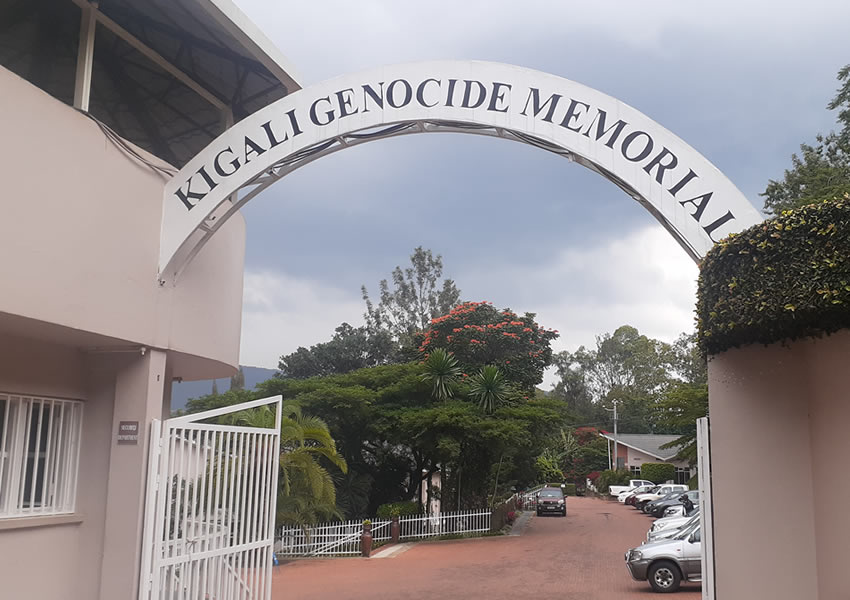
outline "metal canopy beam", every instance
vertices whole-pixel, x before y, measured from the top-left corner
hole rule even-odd
[[[100,11],[92,4],[84,0],[71,0],[84,11],[84,16],[87,10],[92,12],[97,22],[104,26],[156,64],[218,109],[223,110],[227,108],[226,102],[219,98],[170,62],[165,58]]]

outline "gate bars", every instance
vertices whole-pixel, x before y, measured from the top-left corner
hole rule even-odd
[[[139,593],[139,600],[271,600],[271,574],[279,465],[282,396],[278,396],[152,423]],[[244,412],[246,425],[223,425],[203,422],[216,417]]]

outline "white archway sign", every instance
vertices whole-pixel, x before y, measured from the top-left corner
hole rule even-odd
[[[165,187],[159,263],[160,282],[172,281],[215,231],[243,204],[291,171],[319,157],[367,141],[406,134],[450,131],[494,136],[527,143],[564,156],[611,180],[642,205],[669,231],[695,261],[699,261],[716,240],[764,220],[740,191],[711,163],[682,140],[635,109],[603,93],[561,77],[511,65],[472,61],[437,61],[390,66],[335,78],[293,93],[247,117],[223,133],[183,167]]]

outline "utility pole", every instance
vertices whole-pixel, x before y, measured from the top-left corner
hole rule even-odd
[[[618,414],[617,412],[618,402],[614,400],[614,406],[613,410],[614,418],[614,469],[617,470],[618,466],[617,458],[618,454]]]
[[[609,409],[604,407],[606,411],[613,412],[614,434],[614,443],[613,460],[609,460],[612,470],[617,470],[618,438],[618,401],[616,399],[613,403],[613,409]]]

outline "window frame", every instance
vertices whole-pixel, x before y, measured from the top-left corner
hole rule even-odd
[[[0,520],[71,514],[75,513],[84,408],[83,401],[6,392],[0,392]]]

